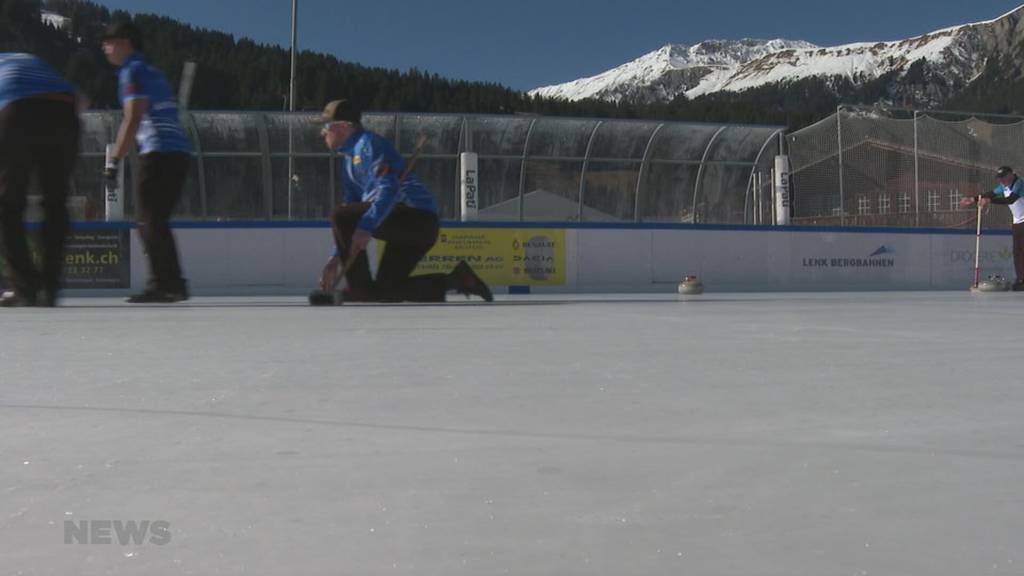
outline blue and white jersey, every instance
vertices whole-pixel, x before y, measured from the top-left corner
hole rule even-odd
[[[370,202],[371,206],[361,219],[359,228],[372,232],[385,220],[395,206],[400,204],[438,214],[438,209],[432,194],[414,173],[408,173],[400,183],[401,174],[405,171],[406,162],[389,141],[377,134],[364,130],[357,130],[339,149],[344,186],[344,199],[345,203],[358,202]]]
[[[148,105],[136,135],[137,145],[141,154],[156,152],[190,152],[192,148],[190,140],[179,122],[177,102],[166,80],[161,72],[146,62],[138,52],[126,59],[119,72],[119,96],[122,106],[132,100],[143,98],[148,99]]]
[[[47,64],[33,55],[22,53],[0,53],[0,109],[14,101],[41,94],[56,94],[65,93],[71,95],[75,92],[72,86]]]
[[[1024,182],[1018,176],[1010,186],[1003,185],[1001,184],[993,190],[993,194],[999,198],[1010,198],[1016,196],[1017,200],[1009,205],[1013,218],[1013,224],[1024,224]]]

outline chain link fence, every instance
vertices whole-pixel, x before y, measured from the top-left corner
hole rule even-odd
[[[990,190],[996,186],[995,171],[1000,165],[1024,168],[1024,117],[948,112],[901,110],[843,106],[835,115],[787,136],[792,169],[793,203],[793,222],[799,224],[861,226],[958,227],[974,223],[974,208],[959,208],[960,197]],[[995,212],[983,221],[984,227],[1007,228],[1010,220]]]

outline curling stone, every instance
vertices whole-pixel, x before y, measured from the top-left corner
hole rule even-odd
[[[704,287],[702,282],[695,276],[688,276],[678,285],[678,292],[682,295],[701,295],[704,291]]]
[[[340,293],[336,292],[319,290],[315,290],[309,294],[309,304],[312,306],[334,306],[343,304],[343,299]]]
[[[971,291],[974,292],[1005,292],[1010,290],[1013,284],[1008,280],[999,275],[993,275],[979,282],[977,286],[972,286]]]

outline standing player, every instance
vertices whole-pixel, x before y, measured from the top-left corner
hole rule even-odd
[[[80,126],[74,89],[45,63],[32,55],[20,53],[0,53],[0,231],[3,261],[13,290],[0,297],[0,306],[55,306],[59,288],[65,240],[70,226],[66,200],[72,171],[78,154]],[[23,218],[27,203],[27,190],[32,175],[40,185],[45,219],[42,225],[42,270],[37,269],[30,256]]]
[[[344,182],[344,202],[333,213],[332,224],[337,250],[324,267],[320,281],[321,291],[331,291],[343,263],[355,254],[356,260],[347,273],[346,299],[356,301],[399,302],[443,302],[448,291],[478,296],[487,301],[493,300],[491,291],[463,260],[450,274],[411,275],[417,264],[436,242],[439,232],[438,210],[432,195],[413,172],[407,173],[405,161],[390,142],[379,135],[365,130],[361,123],[361,111],[345,99],[328,103],[321,117],[321,133],[327,146],[341,155],[341,166]],[[376,279],[372,279],[365,249],[372,237],[387,241]]]
[[[150,261],[151,278],[145,291],[127,299],[131,303],[169,303],[187,300],[189,296],[186,282],[183,278],[174,237],[169,225],[171,215],[182,195],[190,161],[191,143],[179,122],[177,103],[167,82],[161,72],[145,61],[141,52],[143,47],[139,31],[130,21],[111,24],[103,37],[103,50],[109,62],[119,68],[119,95],[125,114],[112,152],[113,164],[106,166],[105,178],[112,183],[117,177],[117,163],[128,154],[131,137],[135,137],[140,153],[137,187],[137,203],[139,231]]]
[[[993,191],[985,193],[977,197],[966,197],[961,200],[961,205],[965,207],[972,205],[979,201],[983,203],[990,203],[1009,206],[1013,220],[1012,228],[1013,250],[1016,280],[1012,287],[1013,291],[1024,291],[1024,182],[1014,173],[1013,169],[1007,166],[1003,166],[998,169],[996,174],[999,184]]]

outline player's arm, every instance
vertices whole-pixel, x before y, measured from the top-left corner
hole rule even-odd
[[[1015,203],[1024,193],[1024,183],[1017,179],[1012,188],[1007,189],[1005,186],[999,186],[992,191],[985,194],[984,197],[989,198],[993,204],[1002,205],[1009,205]]]
[[[379,174],[371,178],[371,192],[375,192],[376,196],[370,207],[364,214],[353,235],[351,249],[355,255],[364,250],[372,238],[374,232],[387,217],[397,203],[399,187],[398,179],[392,174]],[[375,166],[372,170],[379,170]]]
[[[119,96],[123,107],[123,116],[112,153],[115,164],[126,156],[147,110],[149,102],[142,84],[139,68],[134,65],[121,70],[119,74],[118,83]]]
[[[369,199],[370,205],[360,220],[352,237],[349,249],[350,257],[363,251],[372,239],[373,233],[387,217],[398,201],[400,184],[397,176],[395,163],[386,150],[367,145],[362,151],[361,158],[368,166],[364,176],[360,178],[359,187],[363,190],[362,199]],[[398,164],[402,163],[399,157]]]
[[[335,284],[337,276],[341,271],[341,261],[337,239],[334,244],[333,253],[323,267],[319,280],[319,286],[322,291],[330,291]],[[342,176],[342,203],[346,204],[358,202],[362,201],[362,193],[358,183],[351,180],[346,164],[346,159],[342,158],[340,164]]]
[[[979,202],[982,208],[990,204],[1012,204],[1012,202],[1004,202],[1003,199],[1002,185],[991,191],[985,192],[975,195],[971,195],[961,198],[960,205],[962,207],[972,206]]]
[[[340,162],[340,168],[342,176],[342,180],[341,184],[342,190],[342,204],[350,204],[362,201],[362,194],[359,185],[350,179],[345,158],[342,158]],[[335,242],[335,246],[333,251],[331,260],[329,260],[327,266],[336,266],[339,254],[337,247],[337,242]]]
[[[392,211],[398,201],[400,185],[395,169],[385,157],[381,157],[371,164],[368,188],[371,192],[370,196],[374,198],[369,209],[364,214],[359,223],[359,229],[371,233],[376,230]]]
[[[136,133],[143,119],[148,107],[148,99],[144,97],[134,97],[125,101],[124,106],[124,116],[121,123],[115,143],[113,154],[114,160],[120,160],[126,156]]]
[[[340,271],[340,257],[336,254],[329,258],[322,270],[318,283],[321,290],[326,292],[331,290],[335,284],[335,280]]]

